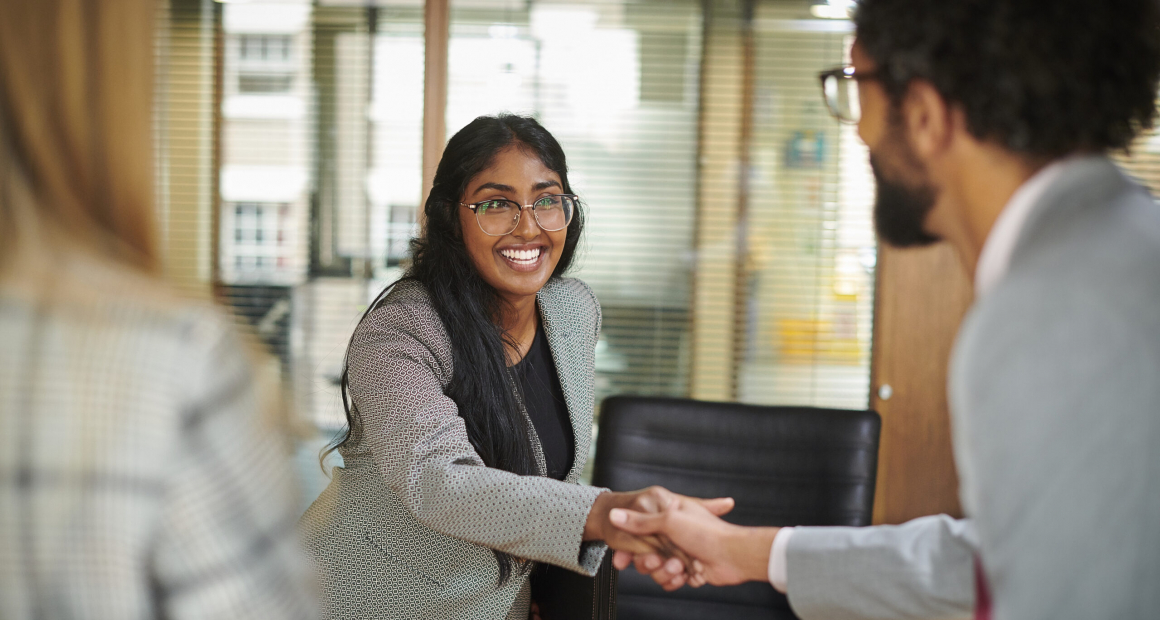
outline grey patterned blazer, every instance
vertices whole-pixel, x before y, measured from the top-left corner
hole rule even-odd
[[[341,450],[345,467],[335,469],[333,481],[302,518],[301,528],[319,572],[325,616],[339,618],[527,619],[530,592],[526,573],[516,569],[508,583],[498,587],[498,567],[492,549],[594,575],[607,548],[601,543],[583,543],[581,537],[588,512],[601,489],[577,484],[589,451],[594,400],[594,354],[602,317],[596,298],[584,282],[569,278],[552,278],[538,294],[538,306],[572,421],[575,455],[573,467],[563,482],[540,476],[521,476],[486,466],[471,445],[456,404],[443,393],[452,376],[453,358],[447,334],[422,285],[404,280],[357,327],[350,346],[350,395],[363,423],[362,440]],[[527,419],[541,471],[547,470],[530,419]]]

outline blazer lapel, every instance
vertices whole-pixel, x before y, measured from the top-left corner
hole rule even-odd
[[[592,404],[585,399],[583,386],[594,379],[584,371],[589,365],[582,359],[574,359],[569,353],[575,346],[569,346],[569,338],[580,338],[578,319],[568,313],[575,310],[562,307],[559,298],[553,294],[553,280],[549,280],[537,296],[542,321],[569,413],[573,434],[573,446],[574,452],[573,465],[566,478],[567,482],[577,482],[589,454],[580,454],[590,446]]]

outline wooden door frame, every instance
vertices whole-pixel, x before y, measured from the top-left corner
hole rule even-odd
[[[869,405],[883,417],[873,523],[894,525],[922,515],[945,513],[958,518],[962,513],[958,497],[958,481],[953,458],[946,390],[948,361],[959,326],[973,299],[973,287],[954,249],[944,242],[925,249],[895,249],[880,243],[878,254]]]

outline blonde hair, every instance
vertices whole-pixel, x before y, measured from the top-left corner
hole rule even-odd
[[[48,231],[68,245],[80,246],[154,274],[159,268],[158,243],[154,225],[152,118],[155,0],[1,0],[0,5],[0,267],[9,257],[11,249]]]

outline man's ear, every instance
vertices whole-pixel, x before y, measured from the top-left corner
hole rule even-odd
[[[948,149],[954,132],[952,125],[954,120],[951,109],[944,98],[930,82],[916,78],[909,85],[902,103],[903,122],[906,126],[908,139],[913,152],[923,161],[928,161]]]

